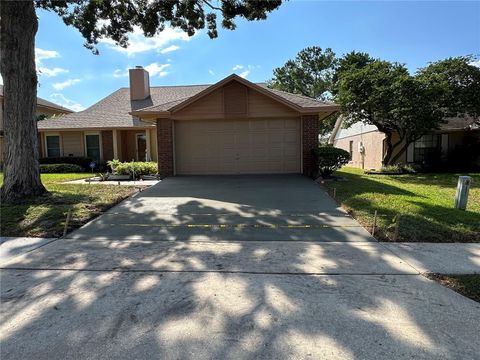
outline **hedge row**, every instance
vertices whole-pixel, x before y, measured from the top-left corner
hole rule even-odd
[[[81,166],[73,164],[61,163],[57,164],[41,164],[40,167],[40,172],[43,173],[79,173],[84,172],[84,168]]]
[[[131,175],[137,177],[144,175],[152,175],[157,173],[158,169],[158,164],[155,162],[124,162],[116,165],[114,172],[115,174],[124,175]]]

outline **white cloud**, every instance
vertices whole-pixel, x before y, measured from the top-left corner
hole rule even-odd
[[[188,34],[181,30],[168,27],[158,34],[152,37],[144,37],[142,30],[138,27],[134,27],[134,31],[129,34],[129,45],[126,49],[116,45],[112,39],[105,38],[100,40],[100,42],[108,45],[112,49],[126,54],[129,56],[139,53],[155,50],[158,52],[166,51],[165,52],[173,51],[177,49],[167,45],[175,41],[189,41],[191,38]]]
[[[250,71],[251,70],[246,70],[239,74],[240,77],[245,78],[249,75]]]
[[[66,98],[63,94],[58,93],[54,93],[50,95],[50,100],[55,103],[70,109],[74,111],[79,111],[84,110],[84,107],[80,104],[72,100]]]
[[[60,55],[57,51],[51,50],[46,50],[39,48],[35,48],[35,53],[36,61],[39,62],[40,62],[45,59],[55,58],[60,57]]]
[[[123,71],[120,69],[116,69],[113,73],[113,77],[118,78],[123,77],[127,77],[128,75],[128,69],[127,69],[124,71]]]
[[[60,57],[60,53],[54,50],[47,50],[39,48],[35,48],[35,60],[37,71],[39,72],[39,76],[54,77],[62,73],[68,72],[68,70],[63,68],[57,67],[52,68],[46,67],[43,63],[44,60]]]
[[[214,76],[215,74],[215,72],[213,70],[209,69],[208,71],[210,75]]]
[[[58,75],[62,73],[67,73],[68,71],[69,70],[58,67],[51,68],[43,67],[38,67],[37,69],[41,77],[43,75],[49,77],[53,77]]]
[[[169,73],[165,70],[171,66],[171,64],[162,64],[155,62],[151,64],[144,67],[149,73],[151,77],[159,76],[161,77],[165,76]]]
[[[81,81],[80,79],[69,79],[63,82],[55,83],[52,86],[57,90],[61,90],[65,88],[69,87]]]
[[[163,54],[178,50],[179,48],[180,50],[180,46],[174,45],[170,45],[172,46],[169,46],[159,51]]]
[[[261,67],[258,65],[235,65],[232,69],[233,71],[242,70],[243,70],[242,72],[238,74],[239,76],[243,78],[247,78],[247,77],[251,72],[253,70]]]

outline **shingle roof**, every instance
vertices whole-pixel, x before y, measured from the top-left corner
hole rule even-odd
[[[466,117],[462,117],[448,118],[444,120],[448,121],[440,126],[441,130],[461,130],[478,129],[479,127],[473,117],[465,116]]]
[[[75,113],[51,119],[42,120],[38,122],[38,129],[93,128],[118,128],[141,127],[150,127],[152,124],[138,119],[129,114],[132,110],[137,110],[152,106],[154,104],[169,104],[170,102],[188,98],[205,89],[209,85],[198,85],[194,86],[173,86],[151,87],[150,92],[150,97],[144,100],[131,101],[129,88],[121,88],[116,91],[85,110]]]
[[[74,112],[73,111],[69,109],[39,97],[37,97],[37,105],[38,105],[54,109],[58,110],[61,112],[70,113]],[[0,85],[0,97],[3,97],[4,90],[4,86],[2,85]]]
[[[172,86],[150,87],[150,97],[144,100],[131,101],[129,88],[121,88],[85,110],[75,113],[51,119],[46,119],[38,122],[38,129],[115,128],[144,127],[154,126],[151,123],[143,121],[129,113],[133,111],[167,111],[206,89],[213,85],[189,85],[185,86]],[[282,98],[301,107],[309,107],[330,106],[335,104],[318,101],[307,97],[276,90],[269,89],[265,84],[256,84]]]

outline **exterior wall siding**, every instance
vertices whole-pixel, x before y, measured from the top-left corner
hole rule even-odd
[[[173,140],[173,119],[157,119],[157,148],[158,168],[158,172],[160,176],[174,176],[174,167]]]
[[[309,176],[315,176],[318,170],[318,166],[312,154],[312,150],[318,148],[319,144],[318,136],[319,132],[319,119],[318,115],[304,115],[301,117],[302,125],[302,140],[303,174]]]
[[[334,146],[349,151],[350,147],[350,141],[353,141],[352,146],[352,158],[348,165],[354,167],[368,169],[380,169],[382,165],[383,145],[384,134],[378,131],[375,131],[347,137],[335,140]],[[361,141],[365,149],[364,156],[359,152],[359,145]]]

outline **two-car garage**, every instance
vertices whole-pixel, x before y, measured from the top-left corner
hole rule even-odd
[[[188,120],[178,120],[174,122],[175,173],[178,175],[233,174],[270,173],[301,173],[301,165],[300,118],[277,118],[267,119],[261,118],[253,119]]]

